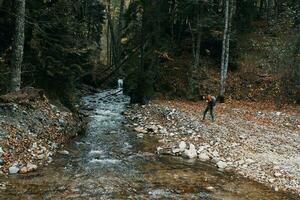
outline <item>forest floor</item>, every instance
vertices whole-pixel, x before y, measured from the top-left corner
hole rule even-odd
[[[300,108],[289,106],[279,109],[269,103],[251,103],[239,101],[229,101],[224,104],[217,104],[215,111],[216,115],[216,121],[212,123],[208,114],[206,121],[202,121],[202,113],[205,108],[204,102],[196,103],[184,101],[159,101],[154,101],[145,106],[133,106],[126,114],[128,119],[132,122],[130,126],[137,132],[137,136],[142,138],[144,134],[151,134],[156,135],[159,139],[159,143],[157,149],[158,153],[182,156],[191,159],[197,158],[205,162],[210,162],[216,165],[220,170],[231,171],[235,173],[262,183],[271,187],[276,191],[280,190],[294,192],[300,194]]]
[[[43,91],[31,88],[27,89],[24,89],[18,92],[0,96],[0,175],[20,173],[26,173],[35,170],[40,166],[46,165],[51,162],[54,154],[61,146],[71,138],[76,136],[81,127],[80,126],[79,120],[74,114],[64,107],[52,105],[45,96]],[[62,151],[63,155],[69,152]]]

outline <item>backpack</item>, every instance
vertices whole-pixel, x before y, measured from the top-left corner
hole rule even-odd
[[[214,106],[216,105],[216,97],[212,96],[211,99],[211,105]]]

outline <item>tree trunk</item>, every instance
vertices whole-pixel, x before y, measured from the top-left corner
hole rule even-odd
[[[197,12],[196,16],[197,16],[196,20],[197,26],[197,35],[195,47],[195,49],[196,47],[195,52],[194,69],[198,68],[200,64],[200,56],[201,34],[201,29],[200,14],[201,10],[202,12],[201,8],[200,1],[197,6]]]
[[[123,31],[125,24],[124,20],[125,6],[125,0],[120,0],[119,17],[118,27],[117,40],[117,47],[116,51],[117,57],[117,61],[115,61],[119,64],[121,62],[122,58],[121,59],[122,53],[122,47],[121,40],[123,35]],[[122,75],[124,72],[123,73],[122,68],[120,68],[119,73],[120,74]]]
[[[25,0],[15,0],[16,17],[15,32],[13,44],[13,48],[11,66],[11,81],[10,90],[12,91],[16,91],[20,90],[21,82],[21,69],[23,58],[24,45],[24,41],[25,33],[24,34],[25,28]]]
[[[220,94],[221,102],[224,102],[225,96],[225,90],[227,74],[228,69],[229,57],[230,43],[231,23],[233,15],[234,1],[235,0],[226,0],[225,17],[225,23],[223,39],[222,57],[221,62],[221,82],[220,86],[221,86],[220,90]]]

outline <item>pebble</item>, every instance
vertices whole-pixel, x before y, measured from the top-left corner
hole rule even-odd
[[[61,151],[57,152],[63,155],[69,155],[69,152],[65,150],[63,150]]]
[[[283,175],[282,174],[278,172],[275,172],[274,175],[275,177],[279,177]]]
[[[6,162],[2,159],[0,159],[0,166],[4,165],[5,163]]]

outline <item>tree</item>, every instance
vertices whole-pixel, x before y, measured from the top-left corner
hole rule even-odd
[[[220,86],[221,86],[220,90],[220,94],[221,102],[224,102],[225,96],[225,88],[227,75],[229,59],[230,41],[231,27],[231,23],[233,14],[234,0],[226,0],[225,11],[225,23],[223,37],[222,57],[221,60],[221,82]]]
[[[16,18],[15,29],[15,33],[13,43],[13,48],[11,66],[11,81],[10,90],[12,91],[16,91],[20,90],[21,82],[21,69],[23,58],[24,44],[25,32],[24,34],[25,28],[25,0],[16,0],[15,2]]]

